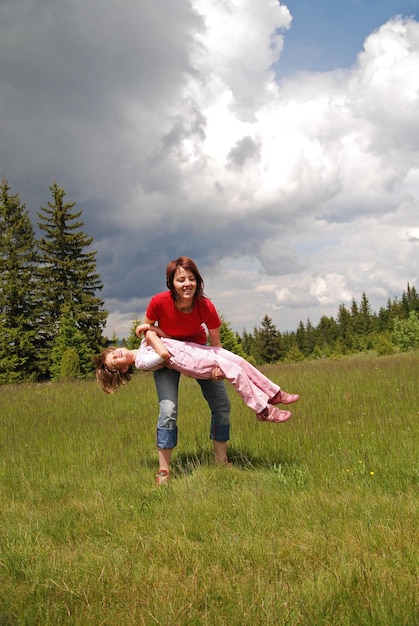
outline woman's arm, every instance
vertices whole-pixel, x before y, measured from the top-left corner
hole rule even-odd
[[[158,355],[165,360],[166,360],[172,355],[161,340],[159,336],[168,336],[158,327],[153,326],[148,323],[144,323],[136,326],[136,334],[139,338],[143,332],[146,337],[147,342]]]
[[[220,327],[213,329],[208,329],[208,331],[210,338],[211,345],[214,347],[222,347],[220,336]],[[224,378],[224,374],[219,367],[214,367],[211,378],[215,381],[219,381]]]
[[[220,327],[213,329],[208,329],[210,340],[211,345],[215,347],[222,347],[220,336]]]
[[[170,335],[166,334],[159,326],[155,326],[155,320],[151,320],[145,317],[143,323],[136,327],[136,332],[137,336],[140,336],[142,332],[146,333],[149,329],[158,334],[158,336],[163,337],[170,338]]]

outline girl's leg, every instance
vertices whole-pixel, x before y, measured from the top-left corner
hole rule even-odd
[[[230,413],[230,405],[224,383],[211,381],[211,375],[213,370],[217,365],[248,406],[258,413],[263,412],[270,400],[281,388],[271,381],[244,359],[226,350],[209,346],[199,346],[191,344],[185,344],[173,348],[174,355],[170,359],[171,365],[181,372],[198,380],[204,396],[212,410],[211,439],[218,441],[227,441],[229,437]]]
[[[232,359],[224,357],[224,354],[220,353],[217,356],[217,364],[223,372],[225,377],[234,387],[237,392],[248,406],[250,408],[258,414],[262,412],[267,406],[271,397],[279,390],[279,387],[260,374],[260,378],[256,376],[259,384],[255,383],[254,380],[249,377],[247,369],[235,363]],[[243,363],[247,362],[242,359]],[[252,368],[257,372],[256,368]],[[266,379],[266,384],[263,379]]]
[[[299,398],[299,394],[291,394],[284,391],[275,383],[265,376],[265,375],[243,358],[228,351],[222,350],[222,356],[227,358],[225,359],[232,364],[237,365],[241,368],[242,374],[239,378],[243,379],[247,376],[248,381],[244,381],[247,386],[249,381],[253,387],[255,387],[268,397],[268,402],[273,405],[280,404],[288,404],[296,402]],[[256,393],[255,395],[261,395]]]
[[[217,352],[219,351],[221,357],[226,360],[239,366],[245,373],[248,379],[257,387],[266,394],[269,398],[273,398],[280,390],[280,386],[269,379],[258,369],[252,365],[244,358],[224,349],[216,348]]]

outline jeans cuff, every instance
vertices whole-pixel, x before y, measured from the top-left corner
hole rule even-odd
[[[172,429],[157,429],[157,447],[164,449],[171,449],[176,447],[177,443],[178,433],[177,428]]]
[[[210,439],[222,442],[227,442],[230,438],[230,425],[217,425],[212,428],[210,435]]]

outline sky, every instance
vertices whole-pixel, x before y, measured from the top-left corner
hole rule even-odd
[[[195,260],[204,278],[206,293],[235,331],[252,331],[267,314],[281,332],[295,330],[301,320],[316,325],[323,315],[336,317],[340,305],[358,301],[365,292],[375,312],[410,286],[419,286],[419,0],[292,0],[281,2],[274,0],[107,0],[0,0],[0,174],[20,197],[36,227],[37,211],[51,200],[49,187],[55,180],[82,213],[86,235],[93,237],[108,319],[106,334],[127,337],[134,319],[143,317],[150,296],[165,289],[165,269],[168,261],[185,254]]]

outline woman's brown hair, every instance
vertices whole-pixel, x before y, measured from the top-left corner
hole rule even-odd
[[[166,269],[166,284],[171,293],[174,300],[178,299],[178,295],[174,287],[174,277],[177,269],[180,267],[192,273],[196,280],[197,286],[194,298],[201,297],[205,297],[204,290],[204,282],[196,264],[191,258],[183,256],[177,259],[170,261]]]

